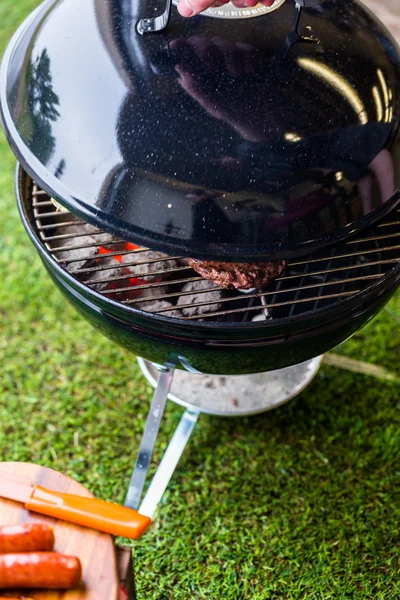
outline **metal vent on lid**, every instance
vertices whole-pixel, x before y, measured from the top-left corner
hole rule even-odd
[[[169,23],[162,33],[139,34],[137,24],[151,13],[150,3],[127,0],[53,0],[44,2],[19,29],[7,49],[0,74],[2,119],[10,144],[25,169],[46,192],[77,215],[119,237],[169,253],[206,259],[242,262],[297,258],[347,237],[380,219],[400,201],[400,160],[399,129],[400,101],[400,54],[394,41],[384,27],[355,0],[330,0],[299,10],[292,0],[276,3],[276,9],[256,18],[211,18],[207,14],[184,20],[172,5]]]

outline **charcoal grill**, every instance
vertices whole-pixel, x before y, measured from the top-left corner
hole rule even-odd
[[[152,276],[167,276],[167,281],[132,284],[130,274],[106,275],[117,266],[109,262],[121,256],[129,257],[128,263],[140,265],[136,277],[144,281],[149,278],[146,268],[148,261],[139,258],[148,248],[122,249],[125,240],[109,237],[108,233],[98,228],[90,230],[97,239],[91,243],[79,241],[88,237],[85,221],[56,207],[49,195],[37,185],[19,168],[17,174],[17,195],[23,222],[45,265],[59,288],[87,319],[104,333],[135,353],[146,357],[139,359],[140,368],[148,380],[157,390],[151,407],[142,445],[126,501],[128,505],[137,507],[165,406],[167,397],[185,407],[185,412],[141,507],[145,515],[154,510],[188,440],[201,412],[224,416],[240,416],[260,413],[274,408],[296,396],[309,384],[319,369],[322,354],[348,337],[376,314],[391,297],[400,281],[400,210],[391,211],[381,222],[352,239],[290,263],[285,273],[262,291],[230,292],[218,301],[225,309],[207,312],[200,316],[176,316],[176,300],[183,295],[179,288],[190,281],[202,280],[180,257],[172,257],[181,264],[175,269],[161,268],[171,257],[156,258],[161,269],[152,272]],[[142,333],[144,319],[156,320],[165,333],[158,339],[155,333],[147,344],[146,333]],[[158,292],[157,300],[174,301],[172,308],[151,311],[141,311],[140,306],[154,299],[154,291]],[[76,262],[93,264],[92,248],[101,249],[105,243],[110,252],[96,255],[94,266],[76,268]],[[198,307],[204,306],[201,296],[220,288],[209,282],[207,289],[198,292]],[[227,374],[234,374],[236,394],[226,382]],[[99,283],[112,284],[112,289],[94,290]],[[70,234],[62,232],[72,225],[83,229]],[[77,248],[83,252],[79,257],[68,258]],[[166,282],[177,290],[165,293]],[[129,297],[133,290],[142,294],[135,298]],[[178,373],[173,384],[173,373],[177,367]],[[237,373],[251,373],[247,376],[237,377]],[[218,364],[222,354],[223,367]],[[223,349],[231,345],[229,353]]]
[[[187,408],[142,504],[144,515],[153,513],[202,411],[217,414],[254,414],[283,403],[305,388],[317,371],[323,354],[351,336],[378,313],[400,283],[400,52],[390,34],[355,0],[277,0],[272,7],[238,12],[232,6],[185,21],[168,0],[160,18],[151,18],[145,0],[45,0],[18,30],[5,54],[0,75],[1,120],[19,163],[16,186],[21,219],[50,276],[67,299],[95,328],[140,358],[141,369],[156,389],[125,504],[137,508],[168,396]],[[203,280],[187,265],[186,258],[244,263],[288,260],[287,271],[262,289],[227,291]],[[235,375],[239,397],[232,398],[232,388],[223,382]],[[194,298],[186,284],[202,285]],[[184,397],[191,380],[197,392]],[[164,254],[149,259],[148,249]],[[253,389],[263,390],[255,400]]]

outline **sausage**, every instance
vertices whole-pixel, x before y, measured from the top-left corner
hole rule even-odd
[[[54,536],[53,529],[46,524],[34,523],[27,523],[19,525],[0,527],[0,554],[27,552],[51,551],[54,546]]]
[[[0,588],[6,589],[19,588],[24,589],[28,588],[51,589],[70,589],[79,585],[82,575],[81,564],[78,558],[50,552],[40,552],[36,553],[29,553],[7,554],[0,556]]]

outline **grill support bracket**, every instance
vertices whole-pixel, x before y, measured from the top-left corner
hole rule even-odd
[[[322,356],[304,363],[276,371],[250,376],[208,376],[192,370],[188,363],[183,371],[175,371],[175,362],[160,366],[138,358],[139,365],[146,378],[155,388],[154,394],[145,427],[135,466],[132,475],[124,505],[133,509],[138,509],[140,513],[152,519],[172,477],[202,412],[222,416],[240,416],[256,414],[271,410],[295,397],[308,386],[318,371],[322,362]],[[168,398],[186,408],[141,504],[140,502],[163,415]],[[176,389],[184,391],[188,383],[201,401],[198,405],[185,401],[171,393],[175,377]],[[213,395],[211,389],[213,385],[219,399],[220,410],[212,410]],[[237,395],[248,400],[247,407],[240,406],[240,401],[232,397],[232,389],[237,390]],[[228,409],[230,400],[235,400],[232,407],[236,406],[236,412]]]
[[[125,506],[136,510],[139,505],[148,471],[156,442],[161,422],[165,409],[167,398],[170,391],[175,367],[172,363],[165,366],[160,375],[159,381],[154,394],[147,420],[138,455],[125,500]]]

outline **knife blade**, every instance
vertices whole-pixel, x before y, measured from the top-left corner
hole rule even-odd
[[[29,485],[11,480],[3,483],[3,476],[1,473],[0,478],[0,495],[14,501],[19,502],[24,504],[28,502],[30,497],[32,493],[32,489]]]
[[[145,533],[151,524],[151,519],[135,510],[122,506],[101,500],[63,493],[47,489],[38,485],[33,485],[29,479],[0,472],[0,496],[23,504],[26,509],[41,514],[100,531],[113,535],[125,537],[131,539],[138,539]]]

